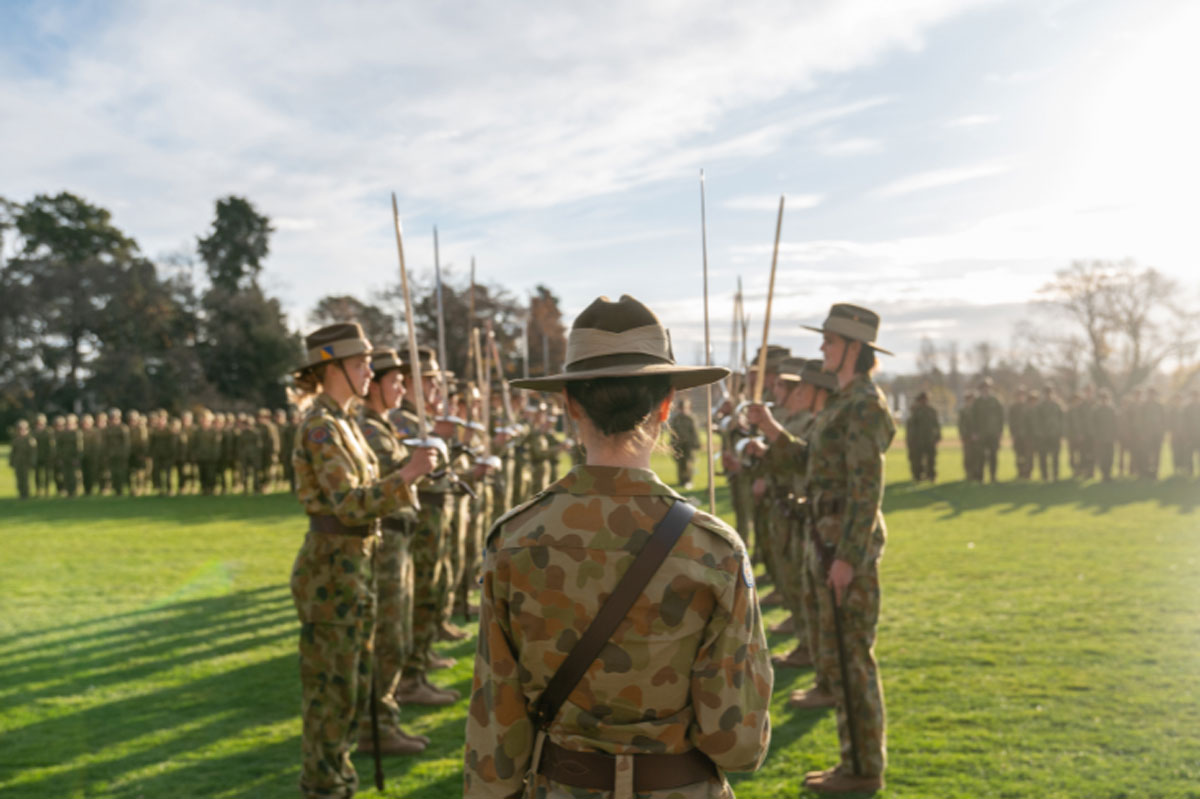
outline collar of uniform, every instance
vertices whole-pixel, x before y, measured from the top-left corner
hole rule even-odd
[[[647,469],[600,466],[581,464],[573,467],[564,478],[546,489],[554,493],[568,493],[576,495],[638,496],[667,496],[677,498],[683,498],[660,480],[652,470]]]
[[[330,412],[339,417],[345,417],[346,413],[338,403],[326,393],[322,392],[317,397],[315,401]]]

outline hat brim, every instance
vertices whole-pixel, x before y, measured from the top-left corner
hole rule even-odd
[[[524,378],[509,381],[509,385],[515,388],[548,392],[557,392],[563,390],[567,383],[602,378],[625,377],[640,377],[662,375],[669,376],[672,388],[681,390],[714,383],[731,374],[726,367],[706,367],[686,366],[665,364],[647,364],[634,367],[627,366],[615,366],[585,371],[564,373],[541,378]]]
[[[851,338],[842,333],[835,331],[828,331],[824,328],[805,325],[800,325],[800,327],[808,330],[822,334],[829,332],[833,333],[849,340],[860,340]],[[876,351],[889,355],[894,356],[893,352],[883,348],[876,343],[863,341],[862,343],[866,344],[871,347]]]

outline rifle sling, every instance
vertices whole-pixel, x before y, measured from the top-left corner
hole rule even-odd
[[[561,706],[607,643],[673,547],[695,512],[695,507],[684,500],[676,500],[665,516],[656,526],[651,536],[602,606],[587,629],[550,680],[534,706],[534,721],[539,729],[546,729],[557,714]]]

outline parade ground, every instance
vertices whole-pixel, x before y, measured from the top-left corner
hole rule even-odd
[[[1169,478],[1156,482],[1018,483],[1008,449],[998,485],[965,485],[955,441],[942,442],[938,485],[912,485],[901,440],[888,455],[887,544],[880,571],[884,594],[877,649],[887,698],[889,764],[884,798],[1058,797],[1101,799],[1200,796],[1200,482]],[[0,797],[7,799],[102,797],[270,799],[295,796],[300,758],[300,695],[296,648],[298,626],[288,589],[289,570],[306,525],[298,502],[286,493],[261,496],[16,500],[11,471],[3,467],[0,479]],[[421,757],[386,759],[387,797],[460,797],[462,752],[475,636],[465,642],[438,645],[458,663],[432,678],[463,693],[461,702],[446,708],[404,708],[406,727],[433,739]],[[800,796],[803,773],[837,762],[833,711],[791,711],[783,707],[791,690],[811,683],[811,670],[777,671],[771,750],[759,773],[731,776],[738,798]],[[368,757],[355,755],[364,797],[375,796]],[[732,522],[723,482],[718,482],[718,510]],[[787,636],[770,636],[775,652],[791,649]],[[660,455],[659,473],[671,480],[674,468]],[[780,622],[785,612],[772,608],[766,623]]]

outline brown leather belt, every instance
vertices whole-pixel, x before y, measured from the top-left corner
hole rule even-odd
[[[719,772],[711,759],[697,748],[680,754],[641,753],[633,755],[633,790],[639,793],[676,788],[712,779],[719,779]],[[591,790],[610,791],[614,789],[616,756],[601,752],[568,750],[546,739],[538,771],[550,779],[569,786]]]
[[[334,535],[346,535],[360,537],[367,537],[373,534],[377,528],[375,523],[351,526],[343,524],[335,515],[327,515],[313,514],[309,516],[310,522],[310,531]]]

